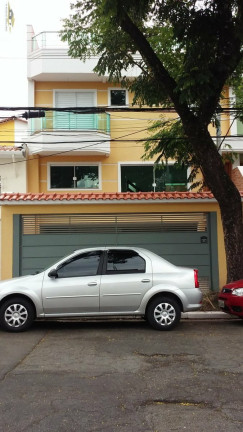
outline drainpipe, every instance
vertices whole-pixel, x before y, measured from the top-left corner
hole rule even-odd
[[[152,186],[153,188],[153,192],[156,192],[156,177],[155,175],[156,165],[154,162],[153,167],[153,182]]]
[[[12,160],[14,169],[14,174],[16,178],[16,166],[15,159],[15,155],[13,152],[12,156]]]

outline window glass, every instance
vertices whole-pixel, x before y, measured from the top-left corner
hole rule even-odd
[[[74,167],[72,166],[51,166],[51,171],[50,175],[51,181],[51,188],[58,188],[62,189],[69,188],[73,188]]]
[[[123,106],[126,105],[126,91],[124,90],[110,90],[110,101],[111,105],[119,106]]]
[[[237,133],[238,135],[242,135],[243,133],[243,122],[238,119],[236,125],[237,123]]]
[[[127,166],[121,166],[121,180],[122,192],[140,192],[138,191],[148,192],[153,190],[153,166],[147,165],[136,165],[134,166],[131,165]]]
[[[99,186],[99,172],[98,174],[99,166],[54,166],[54,165],[50,167],[50,184],[51,188],[56,189],[97,189]]]
[[[106,273],[141,273],[145,272],[145,260],[141,257],[134,251],[128,250],[108,250],[107,265]]]
[[[75,168],[76,186],[77,188],[88,189],[94,189],[98,188],[98,166],[76,166]]]
[[[171,191],[175,190],[179,191],[183,191],[187,190],[187,167],[182,168],[171,165],[163,166],[162,165],[155,167],[152,165],[131,165],[125,166],[125,165],[121,167],[121,186],[122,192],[145,192],[158,191],[156,192],[165,191]]]
[[[184,191],[186,190],[187,180],[187,169],[185,166],[184,168],[173,165],[169,165],[164,167],[164,169],[160,170],[161,169],[156,170],[156,184],[158,181],[158,186],[159,184],[159,179],[160,181],[159,173],[160,171],[164,171],[165,172],[164,179],[164,190],[169,191]]]
[[[102,251],[93,251],[95,252],[90,252],[80,255],[76,256],[68,261],[62,264],[60,268],[57,269],[58,277],[59,278],[81,277],[84,276],[93,276],[97,274],[99,266]]]

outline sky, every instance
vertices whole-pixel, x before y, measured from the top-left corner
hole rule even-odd
[[[70,4],[73,0],[0,0],[0,107],[9,107],[28,106],[27,87],[27,62],[26,58],[27,52],[27,25],[32,25],[34,29],[35,34],[45,31],[56,31],[60,30],[62,26],[61,19],[69,17],[70,13]],[[6,4],[9,4],[14,16],[14,24],[12,28],[6,30]]]

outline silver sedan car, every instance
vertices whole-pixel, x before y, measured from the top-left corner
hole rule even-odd
[[[41,273],[12,279],[0,282],[0,325],[5,331],[18,332],[28,329],[35,319],[80,317],[135,316],[144,316],[152,327],[159,330],[169,330],[173,328],[180,322],[181,312],[196,310],[201,306],[202,293],[199,287],[197,270],[193,269],[175,266],[152,252],[138,247],[99,247],[79,250],[64,258]]]

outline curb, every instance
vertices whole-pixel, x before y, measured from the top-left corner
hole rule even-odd
[[[136,316],[132,315],[124,316],[111,316],[91,317],[93,316],[88,317],[82,316],[84,317],[54,318],[48,318],[44,319],[39,317],[38,321],[43,321],[48,322],[46,321],[67,322],[87,322],[85,321],[91,322],[96,321],[94,322],[105,321],[115,321],[142,320],[141,316]],[[181,319],[186,320],[188,319],[193,320],[239,320],[237,316],[227,314],[222,311],[192,311],[181,313]]]
[[[237,319],[237,317],[232,316],[221,311],[206,311],[208,312],[200,311],[195,311],[193,312],[188,312],[182,313],[181,318],[184,319],[228,319]]]

